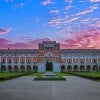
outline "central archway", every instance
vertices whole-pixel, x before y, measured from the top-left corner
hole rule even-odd
[[[52,60],[47,60],[46,63],[46,71],[52,71],[53,69],[53,65]]]

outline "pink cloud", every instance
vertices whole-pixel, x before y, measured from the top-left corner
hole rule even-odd
[[[0,34],[7,34],[13,29],[10,28],[0,28]]]
[[[38,48],[38,44],[42,42],[43,41],[52,41],[48,38],[40,39],[34,39],[28,40],[30,39],[25,39],[25,41],[20,42],[16,42],[15,44],[15,41],[11,41],[8,39],[6,39],[0,38],[0,49],[8,49],[6,48],[15,49],[33,49]]]
[[[100,49],[100,30],[91,29],[93,30],[89,30],[88,33],[83,31],[84,32],[78,32],[76,35],[76,37],[73,37],[69,39],[63,40],[62,39],[61,48],[74,49]]]

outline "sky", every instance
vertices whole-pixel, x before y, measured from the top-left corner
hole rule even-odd
[[[100,49],[100,0],[0,0],[0,49],[8,49],[6,48],[14,49],[37,49],[38,47],[38,43],[40,43],[43,41],[54,41],[59,42],[61,46],[60,47],[64,49]]]

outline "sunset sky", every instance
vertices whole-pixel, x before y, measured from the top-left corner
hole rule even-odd
[[[38,43],[42,42],[43,41],[56,41],[61,44],[61,48],[68,49],[100,49],[100,0],[0,0],[0,49],[8,49],[6,48],[15,49],[33,49],[38,48]]]

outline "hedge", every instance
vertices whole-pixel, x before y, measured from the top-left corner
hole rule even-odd
[[[93,80],[100,80],[100,76],[99,76],[95,77],[97,76],[85,75],[80,74],[82,73],[77,73],[69,72],[69,74],[70,74],[81,77]]]
[[[55,81],[58,80],[56,81],[62,80],[63,81],[67,79],[63,77],[55,78],[49,78],[37,77],[39,78],[34,78],[34,80],[39,80],[37,81],[42,80],[48,80],[53,81],[51,80]]]
[[[12,74],[14,75],[2,76],[0,76],[0,81],[7,80],[19,77],[29,74],[27,73],[20,73],[16,75]]]

